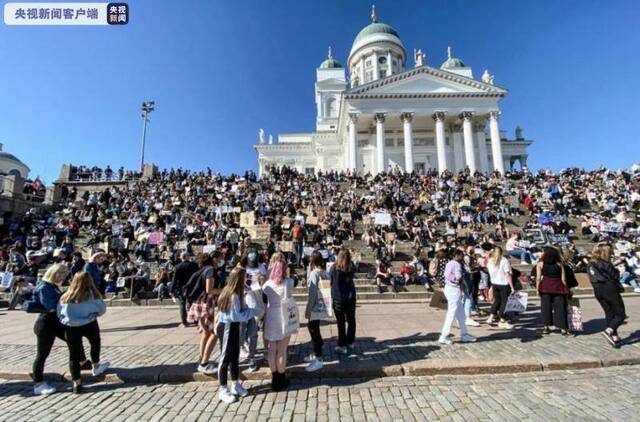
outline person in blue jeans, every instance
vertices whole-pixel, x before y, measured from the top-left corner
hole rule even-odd
[[[522,264],[532,264],[536,262],[535,255],[530,251],[522,243],[520,239],[520,235],[517,233],[513,233],[506,243],[506,255],[515,258],[520,259]]]
[[[294,226],[291,231],[291,236],[294,244],[295,262],[296,267],[300,267],[302,262],[303,256],[303,246],[305,233],[304,229],[299,221],[295,221]]]

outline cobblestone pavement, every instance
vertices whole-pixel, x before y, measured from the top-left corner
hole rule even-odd
[[[436,373],[431,369],[441,364],[449,367],[456,364],[464,365],[503,364],[510,361],[530,362],[535,368],[529,370],[564,368],[562,364],[586,362],[602,362],[604,366],[623,363],[625,359],[635,359],[625,363],[636,363],[640,358],[640,298],[627,298],[629,323],[621,327],[620,332],[628,341],[619,350],[612,349],[599,332],[603,327],[602,312],[595,300],[582,300],[586,332],[576,337],[565,338],[558,335],[544,336],[540,334],[537,306],[533,304],[530,311],[522,316],[516,330],[508,332],[487,327],[472,328],[471,332],[480,336],[478,343],[443,346],[436,343],[444,312],[432,310],[421,304],[389,305],[366,305],[358,307],[358,331],[355,355],[345,358],[338,357],[332,350],[335,343],[335,325],[326,324],[322,328],[326,342],[324,358],[327,364],[322,376],[334,377],[345,371],[352,371],[347,376],[358,376],[357,368],[392,368],[384,371],[385,375],[430,375]],[[198,336],[194,328],[177,328],[176,318],[177,308],[149,308],[141,309],[121,308],[111,310],[101,321],[103,344],[102,357],[112,363],[115,371],[125,376],[131,373],[148,374],[160,381],[175,381],[189,378],[161,376],[171,373],[185,374],[194,372],[198,353],[197,346]],[[16,312],[0,314],[0,375],[18,372],[27,375],[33,360],[35,337],[32,333],[33,315]],[[289,349],[291,366],[302,367],[303,357],[311,352],[307,330],[303,326]],[[68,350],[64,344],[57,341],[46,365],[46,372],[62,374],[67,371]],[[147,382],[150,377],[135,378]]]
[[[393,377],[367,381],[347,380],[324,380],[320,385],[307,381],[294,382],[289,392],[271,393],[265,384],[258,382],[246,382],[251,395],[235,404],[227,405],[217,400],[215,383],[194,382],[181,384],[136,385],[98,384],[88,387],[85,394],[78,396],[68,392],[68,385],[56,384],[63,391],[48,397],[31,396],[31,385],[17,381],[0,381],[0,421],[7,421],[169,421],[332,421],[418,421],[423,420],[482,421],[589,421],[593,420],[624,421],[636,420],[640,407],[640,366],[572,371],[557,371],[533,374],[417,377]]]

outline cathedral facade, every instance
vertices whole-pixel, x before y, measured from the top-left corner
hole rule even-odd
[[[265,139],[264,131],[260,129],[258,143],[254,147],[258,155],[259,174],[264,174],[269,168],[287,166],[305,173],[333,170],[345,170],[373,174],[398,168],[408,172],[423,172],[433,169],[457,172],[466,168],[473,172],[508,171],[518,164],[521,168],[527,165],[527,147],[533,142],[524,139],[521,128],[517,128],[515,139],[509,140],[499,126],[500,114],[499,102],[507,94],[507,90],[494,84],[493,76],[486,70],[479,79],[474,78],[473,70],[452,54],[451,48],[447,48],[447,58],[438,69],[426,64],[424,54],[419,50],[413,52],[413,66],[407,67],[407,52],[397,30],[379,21],[373,9],[371,23],[360,31],[354,41],[345,67],[333,58],[331,50],[316,71],[315,96],[317,115],[315,132],[280,134],[275,142]]]

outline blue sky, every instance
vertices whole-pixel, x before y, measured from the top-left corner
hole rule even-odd
[[[137,167],[142,126],[139,110],[142,99],[154,99],[157,105],[148,132],[147,160],[164,167],[211,168],[227,173],[257,167],[253,148],[260,127],[273,134],[313,130],[315,117],[314,92],[315,69],[326,56],[327,45],[333,46],[334,56],[344,64],[356,33],[369,23],[370,1],[350,0],[197,1],[131,0],[130,25],[112,27],[0,27],[0,143],[32,167],[32,177],[39,175],[49,182],[56,178],[62,162]],[[527,138],[536,140],[530,151],[531,168],[577,166],[591,168],[602,164],[617,168],[639,161],[640,88],[635,76],[640,68],[640,1],[540,0],[384,0],[376,2],[379,20],[394,26],[409,52],[422,47],[429,65],[439,66],[445,58],[447,45],[452,45],[454,54],[473,67],[477,78],[486,67],[496,76],[496,83],[511,90],[502,103],[501,128],[512,134],[516,124],[523,127]]]

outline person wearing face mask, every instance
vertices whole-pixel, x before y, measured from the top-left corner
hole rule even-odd
[[[256,357],[258,342],[258,321],[264,312],[264,305],[262,299],[262,286],[266,280],[267,274],[267,270],[264,264],[259,262],[257,251],[252,250],[244,258],[240,260],[240,265],[244,266],[246,271],[245,300],[250,307],[258,310],[257,315],[242,323],[240,327],[241,339],[241,359],[248,359],[249,366],[248,371],[253,372],[257,371],[258,365]]]

